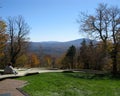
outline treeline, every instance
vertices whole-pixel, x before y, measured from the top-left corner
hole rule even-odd
[[[112,61],[112,71],[113,75],[116,75],[117,74],[119,62],[118,61],[118,57],[120,49],[119,47],[120,45],[120,9],[116,6],[109,6],[106,4],[99,4],[98,8],[96,8],[95,13],[96,14],[82,15],[84,19],[80,19],[80,22],[81,20],[82,24],[80,24],[81,28],[85,33],[89,34],[93,37],[99,39],[103,44],[103,49],[106,51],[104,52],[107,58],[107,54],[109,53],[107,49],[109,45],[108,41],[110,41],[112,45],[111,52],[111,56],[110,54]]]
[[[112,70],[113,65],[112,58],[113,60],[112,53],[112,42],[109,41],[108,43],[109,45],[107,48],[107,54],[106,51],[103,46],[103,43],[101,42],[96,43],[96,44],[91,41],[89,43],[84,40],[83,41],[81,44],[81,47],[79,49],[75,48],[76,47],[72,45],[68,50],[64,56],[65,57],[62,57],[61,61],[61,65],[60,67],[64,69],[87,69],[98,70],[102,70],[111,72]],[[117,63],[118,63],[117,67],[117,71],[119,71],[120,73],[120,52],[117,57]]]
[[[107,63],[111,61],[112,63],[111,68],[113,75],[116,75],[118,73],[119,69],[119,64],[120,46],[120,9],[116,6],[109,6],[106,4],[99,4],[98,9],[97,7],[94,14],[89,14],[81,13],[80,17],[78,21],[78,22],[80,25],[80,32],[81,34],[84,33],[88,35],[92,38],[96,38],[97,40],[101,41],[102,44],[94,45],[97,47],[93,47],[92,50],[86,46],[86,48],[84,42],[83,44],[83,49],[81,46],[80,56],[84,62],[84,67],[86,68],[90,68],[91,66],[89,65],[91,61],[92,65],[93,64],[96,64],[95,69],[101,69],[104,64],[104,63],[109,64],[111,63]],[[86,52],[87,51],[89,54],[95,54],[94,56],[93,56],[95,60],[92,60],[93,59],[87,54],[86,53]],[[87,50],[89,50],[91,51],[94,50],[92,53],[91,53],[88,51]],[[88,57],[91,58],[91,60],[89,58],[88,60]],[[92,62],[95,61],[96,61],[96,63]],[[111,48],[108,47],[110,46]],[[85,51],[83,50],[86,49]],[[95,51],[96,51],[96,53],[94,52]]]

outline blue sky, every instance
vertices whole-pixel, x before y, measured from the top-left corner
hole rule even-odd
[[[10,16],[15,16],[22,15],[26,21],[29,25],[31,30],[30,31],[29,38],[30,36],[30,41],[37,41],[35,42],[44,41],[66,41],[82,38],[82,36],[79,32],[79,25],[76,21],[76,18],[77,20],[79,16],[78,16],[81,11],[83,12],[94,13],[95,9],[98,5],[100,3],[106,3],[109,5],[114,5],[119,7],[120,5],[120,0],[0,0],[0,6],[3,8],[0,8],[0,17],[2,17],[4,19]]]

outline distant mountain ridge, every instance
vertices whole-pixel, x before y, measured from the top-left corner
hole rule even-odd
[[[73,45],[78,48],[79,47],[80,47],[82,42],[84,41],[82,40],[86,40],[86,42],[90,42],[90,39],[82,38],[81,39],[71,40],[73,41],[61,42],[54,41],[42,42],[31,42],[30,45],[29,50],[33,52],[38,53],[40,51],[41,51],[45,54],[53,55],[58,56],[66,52],[69,47]]]

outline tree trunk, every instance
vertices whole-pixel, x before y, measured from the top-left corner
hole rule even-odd
[[[86,62],[84,64],[84,69],[89,69],[89,64],[90,63]]]
[[[112,72],[113,76],[116,76],[117,72],[117,53],[118,53],[116,49],[113,49],[112,57],[113,67]]]
[[[16,59],[13,55],[10,61],[11,62],[13,67],[15,67]]]

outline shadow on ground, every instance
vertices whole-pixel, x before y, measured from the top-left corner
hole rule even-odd
[[[120,80],[120,73],[116,74],[116,76],[114,76],[110,73],[93,73],[89,72],[91,73],[87,72],[82,71],[84,72],[75,72],[76,74],[75,73],[74,75],[74,71],[63,71],[63,73],[64,75],[69,77],[77,78],[80,79],[78,78],[83,79],[90,79],[88,80],[92,79],[96,79],[94,80],[99,79],[107,79]],[[66,73],[67,73],[68,74],[66,74]],[[64,74],[64,73],[65,73],[65,74]]]

